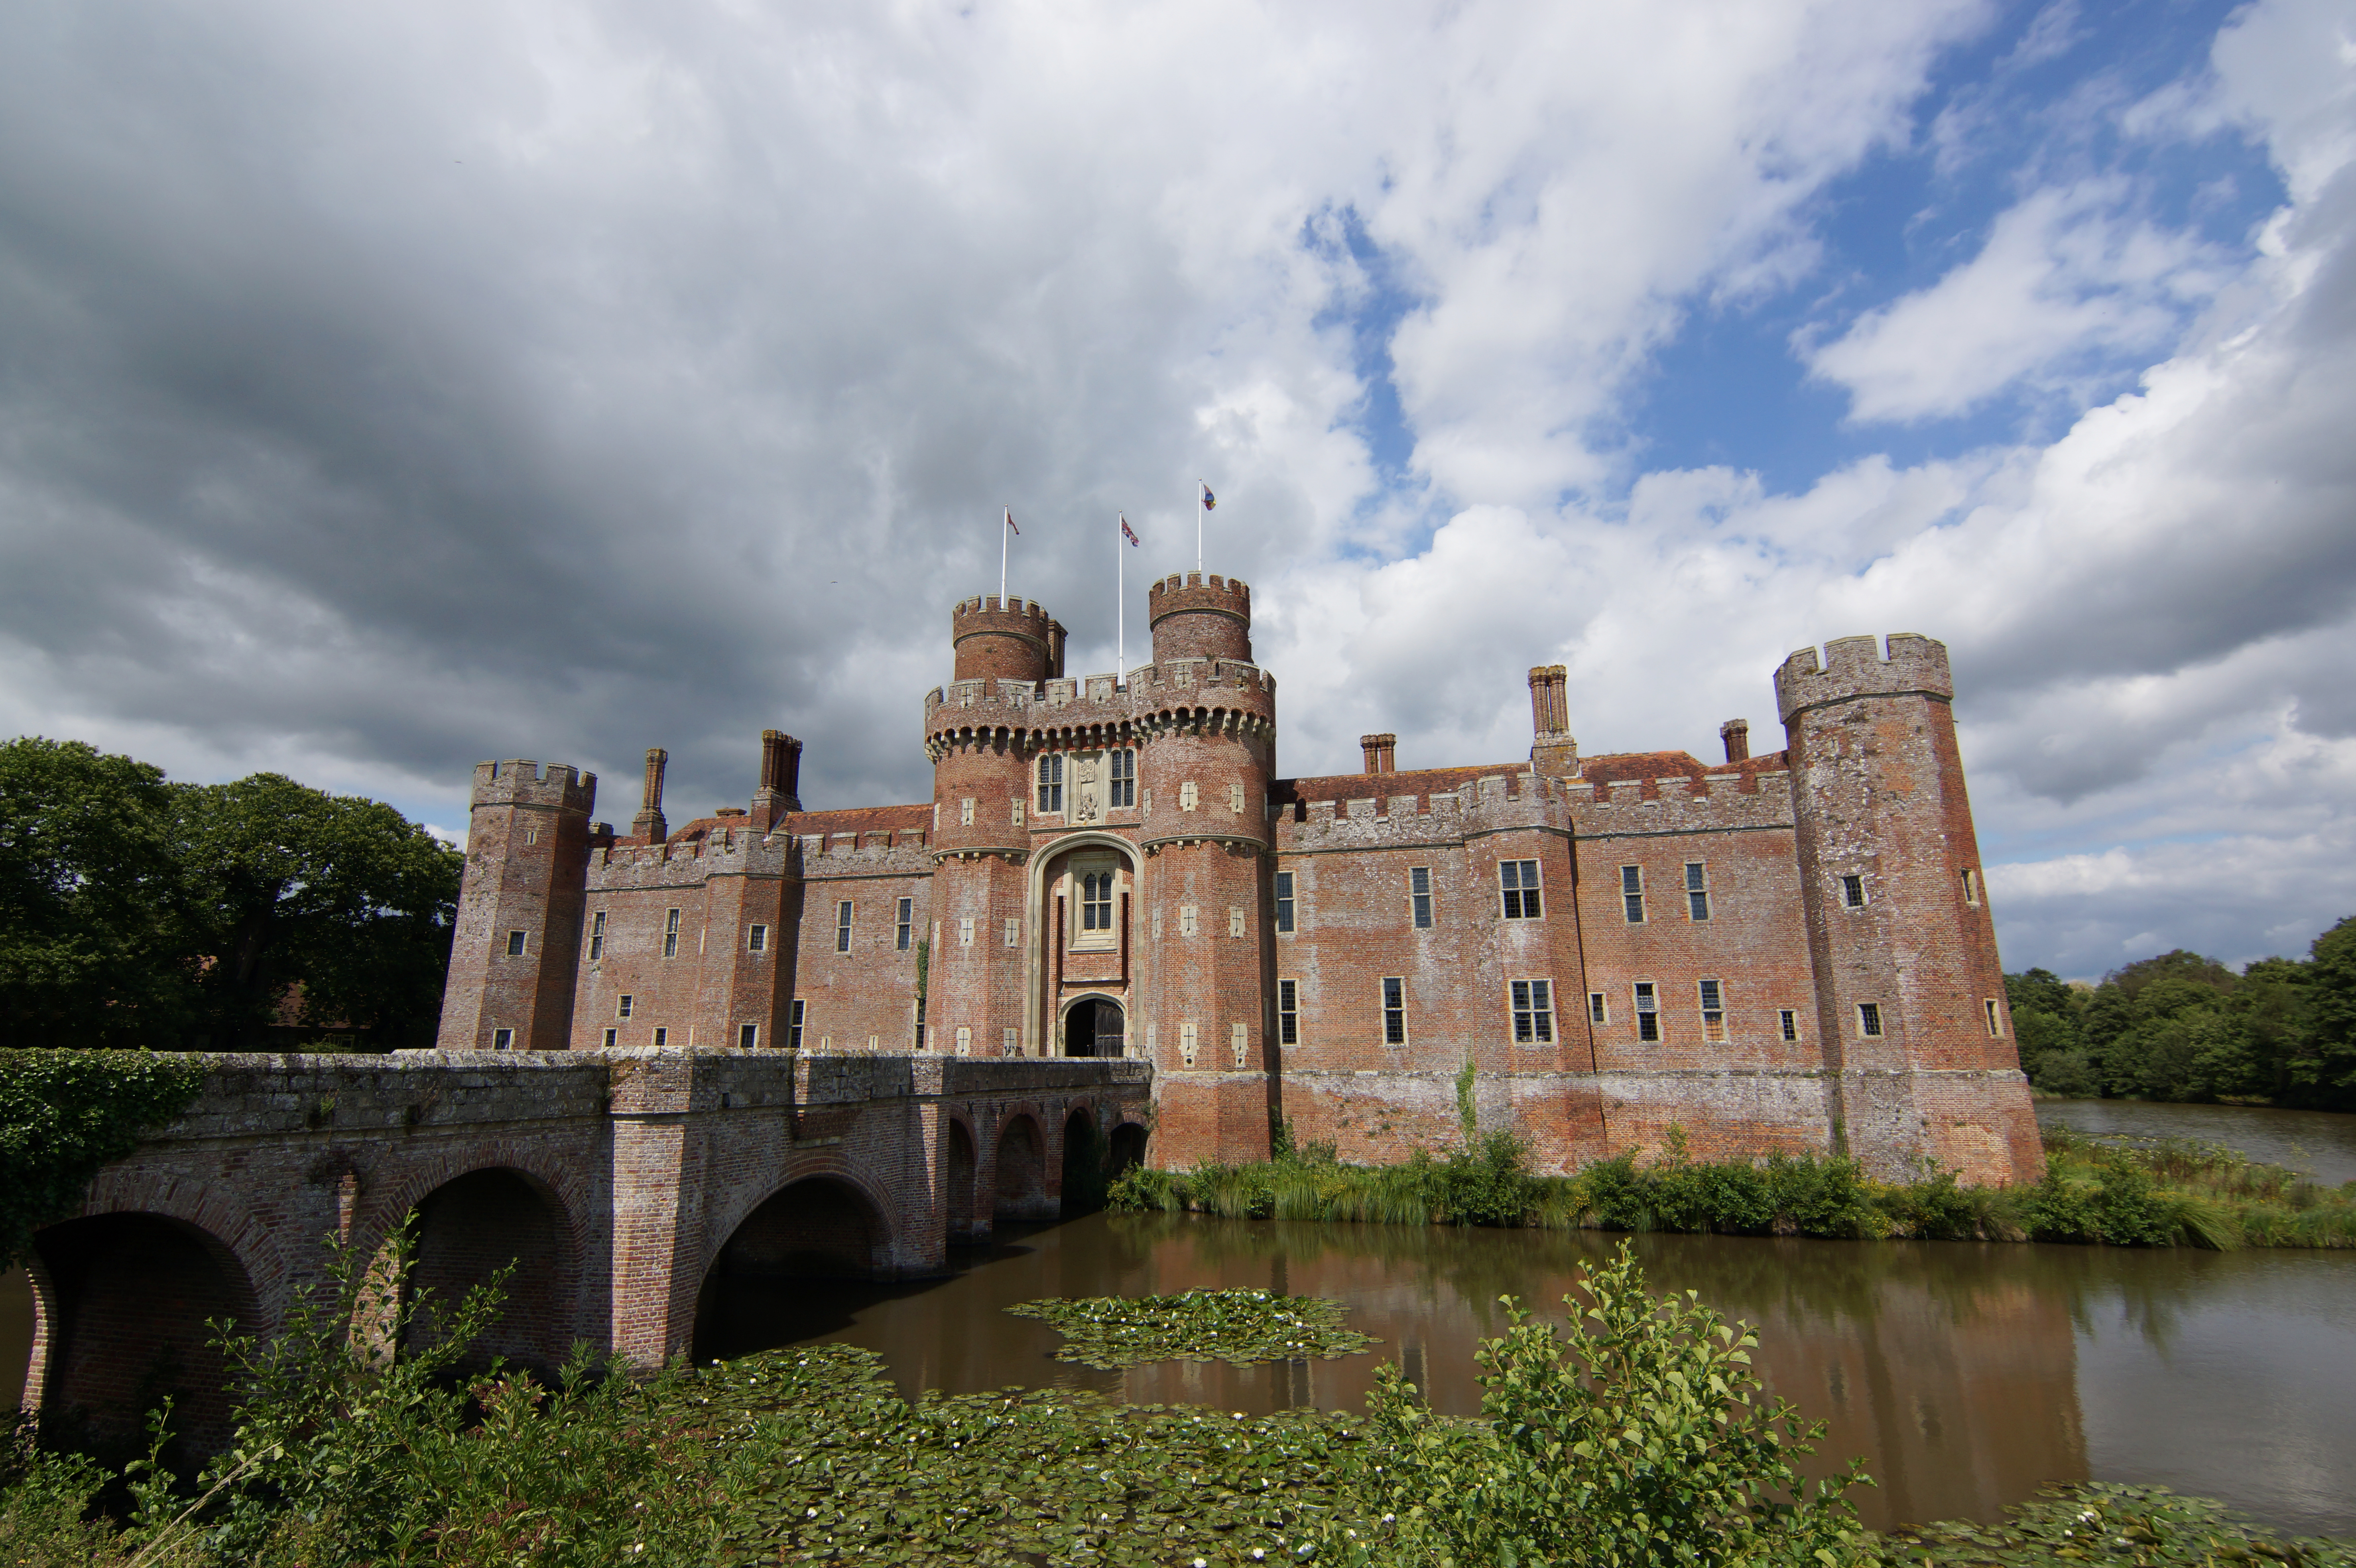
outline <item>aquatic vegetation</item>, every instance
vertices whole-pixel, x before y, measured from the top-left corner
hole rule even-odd
[[[1049,1321],[1066,1337],[1055,1359],[1113,1371],[1162,1360],[1221,1360],[1239,1364],[1301,1359],[1333,1359],[1360,1352],[1381,1341],[1344,1327],[1347,1307],[1323,1298],[1282,1296],[1261,1288],[1197,1289],[1171,1296],[1034,1300],[1006,1308],[1010,1314]]]
[[[1948,1171],[1929,1169],[1912,1182],[1875,1181],[1853,1159],[1831,1155],[1776,1154],[1753,1163],[1694,1161],[1674,1127],[1664,1149],[1644,1164],[1632,1152],[1591,1164],[1569,1178],[1531,1175],[1511,1134],[1487,1134],[1470,1146],[1385,1167],[1357,1167],[1288,1150],[1272,1162],[1231,1166],[1205,1163],[1187,1172],[1130,1170],[1112,1184],[1107,1205],[1119,1212],[1204,1212],[1226,1217],[1407,1224],[1438,1223],[1861,1239],[2030,1241],[2230,1250],[2240,1246],[2356,1247],[2356,1183],[2332,1189],[2215,1146],[2092,1139],[2058,1128],[2044,1136],[2049,1171],[2040,1183],[2008,1188],[1965,1188]]]
[[[2087,1483],[2051,1488],[2031,1502],[2008,1509],[2005,1522],[1990,1525],[1951,1520],[1922,1527],[1903,1526],[1872,1538],[1873,1554],[1889,1568],[1967,1568],[1971,1565],[2106,1562],[2140,1568],[2217,1568],[2218,1564],[2273,1562],[2318,1568],[2344,1568],[2356,1563],[2356,1551],[2347,1543],[2315,1538],[2286,1538],[2232,1517],[2219,1501],[2179,1495],[2164,1488]]]

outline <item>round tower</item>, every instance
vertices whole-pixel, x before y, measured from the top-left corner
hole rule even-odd
[[[930,839],[936,868],[925,934],[927,948],[923,1001],[927,1050],[995,1057],[1007,1051],[1010,1034],[1019,1042],[1024,1005],[1021,965],[1010,961],[1009,922],[1017,945],[1028,939],[1024,909],[1033,799],[1029,731],[1039,708],[1039,683],[1061,676],[1064,628],[1036,603],[977,596],[952,610],[955,678],[926,700],[926,744],[935,765],[935,827]]]
[[[1019,599],[979,596],[957,603],[952,615],[955,681],[1010,679],[1032,683],[1061,676],[1064,628],[1038,603]]]
[[[1243,581],[1197,572],[1171,575],[1149,587],[1149,613],[1154,659],[1158,663],[1177,659],[1210,658],[1251,663],[1249,589]]]
[[[1267,1158],[1278,1100],[1279,1048],[1271,1037],[1275,953],[1269,784],[1275,770],[1275,683],[1251,663],[1249,590],[1242,581],[1190,572],[1157,582],[1148,591],[1155,664],[1132,677],[1133,699],[1146,739],[1140,763],[1141,847],[1149,858],[1143,880],[1138,1023],[1132,1026],[1132,1050],[1151,1027],[1157,1104],[1156,1164],[1177,1168],[1205,1157],[1226,1161]]]
[[[1889,636],[1886,658],[1873,637],[1849,637],[1793,654],[1774,677],[1781,718],[1787,731],[1799,872],[1815,982],[1820,1035],[1840,1096],[1837,1112],[1849,1149],[1878,1177],[1906,1176],[1918,1150],[1973,1184],[2034,1180],[2042,1171],[2041,1148],[2014,1040],[1952,715],[1953,685],[1944,645],[1903,633]]]

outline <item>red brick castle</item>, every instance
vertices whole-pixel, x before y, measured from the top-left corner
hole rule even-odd
[[[1144,1057],[1155,1065],[1152,1164],[1265,1157],[1278,1126],[1375,1162],[1461,1136],[1459,1079],[1469,1062],[1479,1128],[1514,1128],[1548,1170],[1660,1143],[1675,1125],[1698,1157],[1844,1147],[1886,1176],[1933,1162],[1978,1183],[2033,1179],[2042,1156],[2014,1044],[1955,738],[1945,648],[1919,635],[1844,639],[1792,655],[1774,677],[1786,750],[1751,757],[1744,720],[1725,724],[1722,765],[1668,751],[1582,758],[1569,731],[1563,667],[1530,672],[1535,741],[1526,761],[1397,772],[1391,735],[1366,736],[1360,775],[1278,778],[1276,681],[1252,662],[1248,585],[1193,572],[1151,585],[1152,662],[1128,676],[1064,677],[1064,628],[1034,603],[976,597],[953,610],[954,679],[924,699],[931,803],[811,813],[797,798],[799,741],[768,731],[751,801],[670,829],[662,810],[663,752],[648,752],[644,803],[626,837],[592,820],[595,777],[521,761],[477,768],[466,873],[439,1044],[454,1049],[648,1047]]]

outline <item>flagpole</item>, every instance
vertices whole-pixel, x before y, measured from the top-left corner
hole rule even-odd
[[[1125,677],[1125,571],[1126,529],[1125,514],[1119,514],[1119,520],[1123,532],[1116,532],[1117,572],[1117,653],[1116,683],[1117,688]]]
[[[1206,511],[1203,504],[1207,486],[1198,479],[1197,510],[1198,514],[1198,533],[1197,574],[1202,573],[1204,558],[1204,527]]]
[[[1011,531],[1011,505],[1004,509],[1001,532],[1001,572],[1000,602],[1002,610],[1006,601],[1008,543]]]

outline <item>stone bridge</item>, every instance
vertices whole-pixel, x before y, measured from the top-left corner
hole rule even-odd
[[[1146,1152],[1151,1068],[1142,1061],[644,1051],[509,1053],[432,1051],[382,1056],[216,1055],[204,1091],[182,1118],[99,1173],[77,1213],[39,1232],[29,1260],[37,1319],[25,1403],[56,1413],[82,1412],[98,1437],[167,1392],[200,1448],[226,1435],[221,1369],[204,1324],[220,1317],[268,1335],[327,1275],[333,1241],[372,1259],[408,1216],[418,1217],[413,1282],[446,1302],[512,1259],[517,1264],[503,1317],[475,1350],[549,1368],[578,1340],[647,1367],[694,1348],[699,1309],[730,1275],[905,1278],[945,1272],[949,1244],[987,1240],[997,1221],[1053,1220],[1083,1161],[1134,1165]]]

